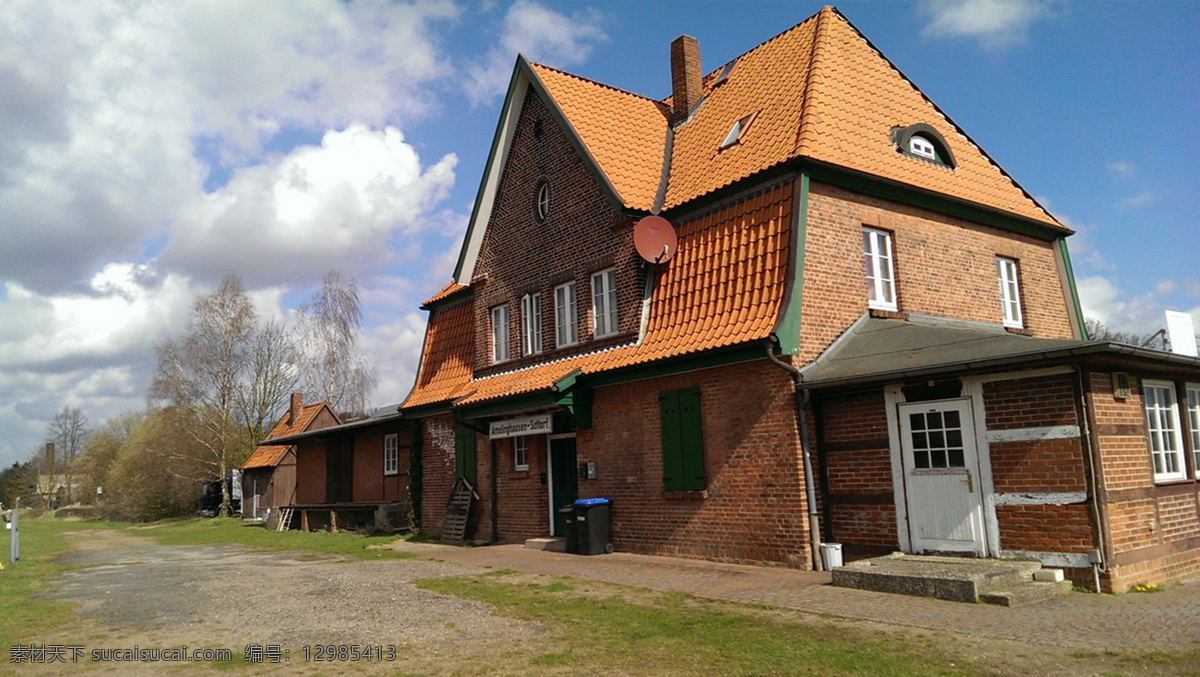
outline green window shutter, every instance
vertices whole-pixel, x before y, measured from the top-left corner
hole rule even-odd
[[[704,490],[706,484],[704,470],[700,412],[700,397],[699,388],[688,388],[660,393],[659,398],[662,436],[664,489],[671,491]]]
[[[700,402],[700,392],[698,387],[679,390],[680,425],[682,448],[682,468],[686,490],[702,490],[706,487],[701,425]]]
[[[684,475],[682,448],[682,437],[680,429],[679,404],[679,391],[668,391],[659,394],[663,460],[663,476],[664,488],[669,491],[684,490]]]
[[[475,437],[474,432],[471,428],[464,426],[455,426],[455,471],[456,477],[463,477],[474,486],[476,481],[475,454]]]

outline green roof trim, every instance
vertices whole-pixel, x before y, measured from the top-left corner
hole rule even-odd
[[[1082,340],[1087,341],[1089,338],[1078,292],[1072,265],[1065,237],[1059,237],[1058,244],[1066,271],[1066,276],[1074,307],[1074,313],[1078,331]]]
[[[806,238],[809,186],[809,178],[807,173],[800,173],[798,181],[794,182],[792,235],[791,242],[791,260],[788,270],[788,283],[778,321],[773,332],[777,339],[780,353],[791,355],[798,354],[800,350],[804,267],[806,244]]]

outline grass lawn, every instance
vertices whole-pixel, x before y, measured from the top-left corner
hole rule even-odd
[[[47,518],[30,519],[23,517],[19,520],[20,534],[20,560],[14,564],[8,564],[8,531],[0,533],[0,541],[3,545],[4,570],[0,571],[0,647],[6,648],[21,640],[30,641],[75,620],[76,616],[69,604],[43,599],[33,599],[35,595],[47,590],[50,582],[69,567],[53,562],[56,557],[70,549],[69,542],[60,534],[71,531],[119,528],[125,525],[96,521],[58,520]]]
[[[621,586],[600,586],[567,578],[530,583],[514,572],[501,571],[479,576],[417,580],[419,587],[493,604],[501,614],[556,627],[554,641],[545,642],[547,652],[526,658],[527,666],[506,661],[506,667],[533,673],[693,675],[977,675],[982,669],[951,657],[927,641],[901,643],[890,637],[874,636],[839,625],[800,623],[762,609],[695,598],[687,594],[646,592],[631,602],[623,596]]]

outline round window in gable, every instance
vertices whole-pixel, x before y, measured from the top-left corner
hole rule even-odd
[[[539,181],[536,193],[535,218],[539,223],[543,223],[547,220],[550,210],[550,190],[548,181]]]
[[[896,150],[905,155],[952,169],[956,168],[956,163],[947,143],[940,133],[930,125],[921,123],[905,127],[894,127],[891,132],[891,139]]]

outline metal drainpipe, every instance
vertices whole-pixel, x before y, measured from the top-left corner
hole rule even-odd
[[[819,514],[817,510],[815,489],[810,452],[810,444],[806,409],[809,402],[809,392],[802,388],[803,376],[797,368],[778,359],[773,353],[774,345],[770,339],[766,339],[763,343],[768,360],[791,374],[795,385],[796,409],[800,428],[807,503],[809,518],[810,536],[814,571],[823,571],[820,549],[821,541]]]
[[[1107,572],[1105,529],[1105,521],[1102,516],[1099,496],[1102,479],[1102,468],[1099,455],[1092,442],[1089,420],[1090,414],[1084,385],[1085,371],[1078,365],[1074,365],[1073,369],[1078,389],[1081,412],[1081,441],[1084,447],[1084,453],[1088,456],[1091,475],[1091,493],[1089,505],[1097,525],[1098,547],[1099,561],[1092,564],[1094,584],[1096,593],[1101,593],[1100,571]]]

